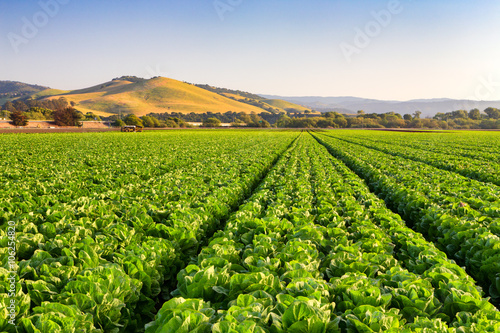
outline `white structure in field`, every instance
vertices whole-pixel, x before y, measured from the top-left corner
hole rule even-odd
[[[203,123],[201,122],[186,122],[189,124],[193,126],[198,127],[202,126]],[[232,125],[229,123],[221,123],[220,126],[223,127],[229,127]]]

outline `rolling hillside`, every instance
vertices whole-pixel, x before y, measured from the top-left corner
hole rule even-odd
[[[267,99],[261,96],[243,91],[217,87],[205,84],[197,84],[196,86],[204,89],[221,95],[241,102],[259,107],[264,109],[272,113],[300,112],[299,113],[309,110],[304,106],[280,99]]]
[[[148,80],[142,80],[130,81],[125,78],[115,80],[89,88],[67,92],[57,93],[52,96],[45,97],[51,99],[64,97],[70,102],[76,102],[75,107],[84,113],[91,112],[103,116],[122,113],[133,113],[140,116],[152,113],[178,112],[183,113],[227,112],[228,111],[249,113],[254,112],[258,113],[265,112],[262,108],[237,101],[206,90],[187,83],[167,78],[158,77]]]
[[[15,81],[0,81],[0,94],[9,94],[21,96],[30,94],[38,92],[47,89],[47,87],[19,82]]]
[[[47,89],[47,87],[19,82],[15,81],[0,81],[0,105],[3,105],[5,102],[10,101],[42,91]]]
[[[253,112],[258,113],[267,112],[275,114],[286,112],[303,112],[307,110],[315,110],[321,112],[334,111],[346,114],[356,114],[357,110],[363,110],[367,113],[382,113],[393,111],[402,114],[411,114],[418,110],[422,112],[422,117],[434,116],[437,112],[449,112],[460,109],[469,110],[475,108],[483,110],[489,107],[500,108],[500,101],[481,101],[446,99],[426,99],[406,101],[389,101],[349,97],[289,97],[269,95],[258,95],[242,91],[216,87],[205,84],[192,84],[161,77],[146,79],[130,76],[124,76],[105,83],[88,88],[70,91],[54,89],[42,86],[13,81],[0,81],[0,107],[7,101],[34,99],[57,99],[64,96],[69,102],[74,102],[76,108],[84,113],[91,112],[101,116],[134,113],[139,116],[151,113],[177,112],[182,113],[224,113],[228,111],[249,113]]]
[[[245,97],[239,94],[233,93],[218,93],[223,96],[246,104],[255,106],[265,110],[266,111],[273,113],[278,113],[285,112],[284,110],[273,106],[267,103],[263,102],[261,97],[255,98],[249,97]]]
[[[54,89],[49,88],[33,94],[30,97],[34,99],[37,99],[50,96],[59,95],[71,92],[69,91]]]
[[[279,108],[285,111],[294,112],[303,112],[311,109],[300,105],[280,99],[264,99],[263,102],[275,107]]]

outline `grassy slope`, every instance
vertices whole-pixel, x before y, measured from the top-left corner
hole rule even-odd
[[[12,81],[4,81],[0,80],[0,93],[9,93],[18,94],[18,96],[24,96],[32,94],[47,89],[47,87],[42,86],[38,85],[28,84],[22,82]]]
[[[1,106],[5,104],[8,101],[12,101],[15,99],[3,97],[0,97],[0,109],[2,108]]]
[[[239,95],[231,93],[222,93],[222,95],[227,97],[235,99],[239,101],[244,101],[242,100],[248,99],[246,97]],[[274,109],[278,109],[279,112],[286,112],[285,110],[267,103],[262,100],[258,100],[252,99],[251,100],[263,103],[263,105]]]
[[[26,97],[32,94],[36,94],[42,91],[47,89],[47,87],[37,85],[33,85],[15,81],[0,81],[0,93],[13,94],[19,94],[13,97],[8,97],[3,94],[0,98],[0,107],[8,101],[13,101],[17,99]]]
[[[272,108],[277,109],[281,112],[293,111],[295,110],[298,112],[303,112],[306,110],[311,110],[301,105],[300,105],[283,100],[279,99],[260,99],[262,100],[257,100],[263,103],[265,105]],[[245,97],[243,96],[231,93],[223,93],[223,95],[232,98],[234,98],[241,101],[245,99]]]
[[[152,112],[157,113],[173,112],[190,113],[219,112],[223,113],[229,111],[250,113],[254,112],[259,113],[264,111],[260,108],[235,101],[203,89],[175,80],[162,77],[135,83],[127,81],[113,81],[97,86],[49,97],[51,99],[63,96],[69,101],[74,101],[77,109],[83,112],[93,112],[100,115],[118,114],[120,111],[124,113],[135,113],[138,117]]]
[[[300,112],[304,112],[306,110],[310,110],[310,108],[306,108],[306,107],[279,99],[265,99],[262,101],[274,107],[277,107],[285,110],[292,109],[296,110]]]
[[[48,96],[60,95],[62,94],[69,93],[70,91],[55,89],[48,89],[41,91],[30,96],[34,99],[35,99]]]

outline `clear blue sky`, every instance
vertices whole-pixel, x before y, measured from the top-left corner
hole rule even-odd
[[[257,93],[293,96],[352,96],[383,99],[405,100],[417,98],[468,98],[500,100],[500,0],[469,1],[455,0],[433,1],[426,0],[352,1],[321,0],[317,1],[279,0],[159,0],[146,1],[128,0],[20,0],[0,2],[0,80],[13,80],[39,84],[61,89],[77,89],[99,84],[121,75],[134,75],[147,78],[158,75],[195,83],[204,83]],[[373,13],[386,13],[377,22]],[[32,24],[38,30],[28,29]]]

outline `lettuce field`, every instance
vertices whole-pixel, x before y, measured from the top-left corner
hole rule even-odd
[[[111,332],[182,333],[227,332],[241,333],[372,332],[500,332],[500,191],[500,132],[414,133],[368,131],[311,131],[188,130],[172,131],[13,135],[0,135],[0,255],[2,262],[0,269],[0,332],[42,333]]]

